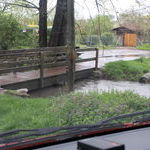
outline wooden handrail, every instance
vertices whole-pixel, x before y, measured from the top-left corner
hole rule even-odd
[[[76,49],[76,52],[85,52],[92,51],[96,51],[96,48],[86,48],[84,49]]]
[[[44,47],[40,48],[26,49],[12,50],[0,50],[0,54],[6,54],[15,53],[19,53],[22,52],[20,53],[27,52],[32,52],[47,51],[54,51],[52,52],[61,51],[66,51],[66,46],[60,46],[56,47]]]

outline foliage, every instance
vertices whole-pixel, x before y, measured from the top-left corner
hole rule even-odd
[[[106,46],[114,44],[113,43],[113,34],[109,32],[106,32],[102,34],[101,38],[103,45],[107,45]]]
[[[98,15],[100,16],[96,16],[93,20],[89,20],[88,25],[88,33],[91,29],[91,34],[96,34],[94,35],[101,34],[102,34],[106,32],[110,32],[112,30],[113,26],[113,24],[111,16],[103,15]],[[100,30],[100,34],[99,32]]]
[[[106,32],[110,32],[113,27],[113,24],[111,16],[103,15],[99,15],[92,19],[85,20],[81,19],[83,20],[77,20],[76,23],[76,38],[77,44],[85,44],[89,45],[90,41],[91,42],[90,46],[91,45],[99,44],[100,40],[99,42],[100,36],[101,35]]]
[[[142,75],[143,76],[146,73],[150,71],[150,58],[140,58],[140,59],[129,61],[122,61],[112,62],[105,65],[103,71],[105,75],[105,79],[106,78],[114,80],[123,80],[138,81]]]
[[[137,46],[137,49],[146,50],[150,50],[150,44],[144,44],[140,46]]]
[[[28,48],[34,48],[38,46],[38,34],[37,33],[33,33],[33,31],[31,30],[26,30],[26,32],[20,32],[20,33],[17,38],[17,44],[15,48],[17,49]]]
[[[22,98],[13,96],[5,95],[0,95],[0,132],[15,129],[26,129],[41,128],[45,128],[55,126],[75,125],[80,124],[88,124],[95,123],[101,120],[114,116],[121,114],[130,113],[149,109],[150,105],[150,99],[140,96],[129,91],[123,92],[112,91],[108,92],[101,92],[103,93],[92,92],[87,94],[79,93],[73,93],[66,95],[57,97],[45,98],[47,99],[41,98]]]
[[[0,14],[0,49],[9,49],[15,46],[16,46],[17,42],[17,38],[19,35],[21,29],[19,24],[15,18],[11,15],[7,14]]]

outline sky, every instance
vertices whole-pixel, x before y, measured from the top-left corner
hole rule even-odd
[[[149,6],[145,11],[149,9],[150,9],[150,0],[100,0],[98,1],[103,1],[103,4],[105,8],[101,13],[104,14],[114,15],[114,17],[116,17],[116,13],[114,12],[116,11],[118,15],[124,12],[127,12],[132,10],[133,9],[137,11],[137,12],[144,11],[145,6]],[[98,13],[97,8],[95,4],[95,0],[75,0],[75,6],[76,18],[78,19],[83,18],[85,19],[90,18],[90,14],[93,17],[97,15]],[[56,4],[56,0],[48,0],[49,6],[52,7]],[[113,7],[111,2],[109,1],[112,1],[114,5],[114,7]],[[137,3],[138,1],[139,3]],[[138,4],[140,3],[140,5]],[[115,10],[114,9],[115,7]]]
[[[133,9],[137,11],[138,12],[146,10],[148,10],[148,8],[146,9],[142,9],[148,6],[150,6],[150,0],[116,0],[112,0],[113,4],[110,2],[110,0],[103,0],[105,3],[103,4],[105,8],[106,9],[102,9],[104,10],[100,12],[103,14],[108,14],[116,16],[115,10],[116,11],[118,15],[123,12],[131,11]],[[95,4],[95,0],[75,0],[75,4],[76,16],[78,18],[89,18],[91,14],[92,17],[98,14],[98,12]],[[140,5],[136,2],[140,1]],[[113,6],[114,5],[114,8]],[[149,8],[150,10],[150,7]]]

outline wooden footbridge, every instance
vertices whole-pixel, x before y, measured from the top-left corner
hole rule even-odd
[[[45,48],[28,49],[16,50],[1,50],[0,53],[0,85],[2,88],[11,89],[28,88],[29,90],[33,90],[50,86],[58,84],[63,84],[68,83],[69,76],[70,72],[72,69],[70,65],[70,59],[73,59],[75,64],[73,65],[75,66],[74,71],[75,80],[76,80],[89,77],[93,72],[94,70],[98,68],[98,49],[94,48],[82,49],[76,49],[74,54],[73,57],[69,55],[69,47],[47,47]],[[95,57],[91,58],[82,59],[75,54],[80,53],[87,52],[89,51],[95,51]],[[85,64],[85,62],[89,62],[90,61],[93,65],[92,67]],[[84,65],[81,64],[84,62]]]

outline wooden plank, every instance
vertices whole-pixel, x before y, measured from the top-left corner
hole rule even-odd
[[[16,61],[12,62],[10,61],[9,63],[9,61],[5,63],[5,62],[0,64],[0,68],[9,68],[17,66],[19,67],[20,66],[21,67],[23,65],[29,65],[30,63],[30,65],[34,63],[37,64],[39,64],[39,60],[38,59],[36,60],[30,60],[26,61],[28,60],[24,61]]]
[[[2,58],[7,57],[9,60],[9,56],[10,58],[19,57],[25,57],[29,56],[27,57],[38,56],[39,54],[39,52],[29,52],[27,53],[16,53],[4,54],[0,54],[0,58]],[[57,51],[57,54],[55,50],[55,53],[54,51],[50,52],[52,51],[41,51],[46,55],[54,56],[64,54],[67,52],[63,51]]]
[[[8,73],[15,72],[21,72],[28,71],[36,69],[39,69],[40,67],[39,63],[38,65],[27,66],[21,67],[12,67],[10,68],[0,69],[0,74]],[[61,62],[51,63],[44,63],[43,61],[43,69],[46,68],[58,67],[62,66],[66,66],[67,64],[67,62],[65,61],[59,61]]]
[[[33,70],[39,69],[39,65],[35,65],[31,66],[19,67],[10,68],[4,69],[0,69],[0,74],[8,73],[15,72],[21,72]]]
[[[44,86],[44,79],[43,81],[44,75],[44,56],[43,52],[40,52],[40,87],[43,88]]]
[[[48,63],[43,65],[44,68],[50,68],[55,67],[66,66],[67,64],[67,62],[66,61],[62,61],[60,62],[52,63]]]
[[[18,56],[22,57],[31,56],[29,57],[34,56],[36,56],[40,53],[38,52],[30,52],[26,53],[16,53],[4,54],[0,54],[0,55],[1,58],[6,57],[10,57],[8,56],[14,57],[12,56],[18,57]]]
[[[124,36],[124,46],[136,47],[134,46],[136,46],[137,36],[136,34],[126,33]]]
[[[87,62],[96,60],[96,57],[92,58],[90,58],[78,60],[76,60],[76,63]]]
[[[96,47],[96,55],[95,66],[95,70],[99,69],[98,68],[98,64],[99,56],[99,51]]]
[[[40,48],[26,49],[12,50],[0,50],[0,54],[5,54],[16,53],[31,52],[47,51],[54,51],[52,52],[61,51],[66,51],[66,46],[60,46],[56,47],[44,47]]]
[[[96,48],[87,48],[85,49],[77,49],[76,52],[85,52],[92,51],[96,51]]]

